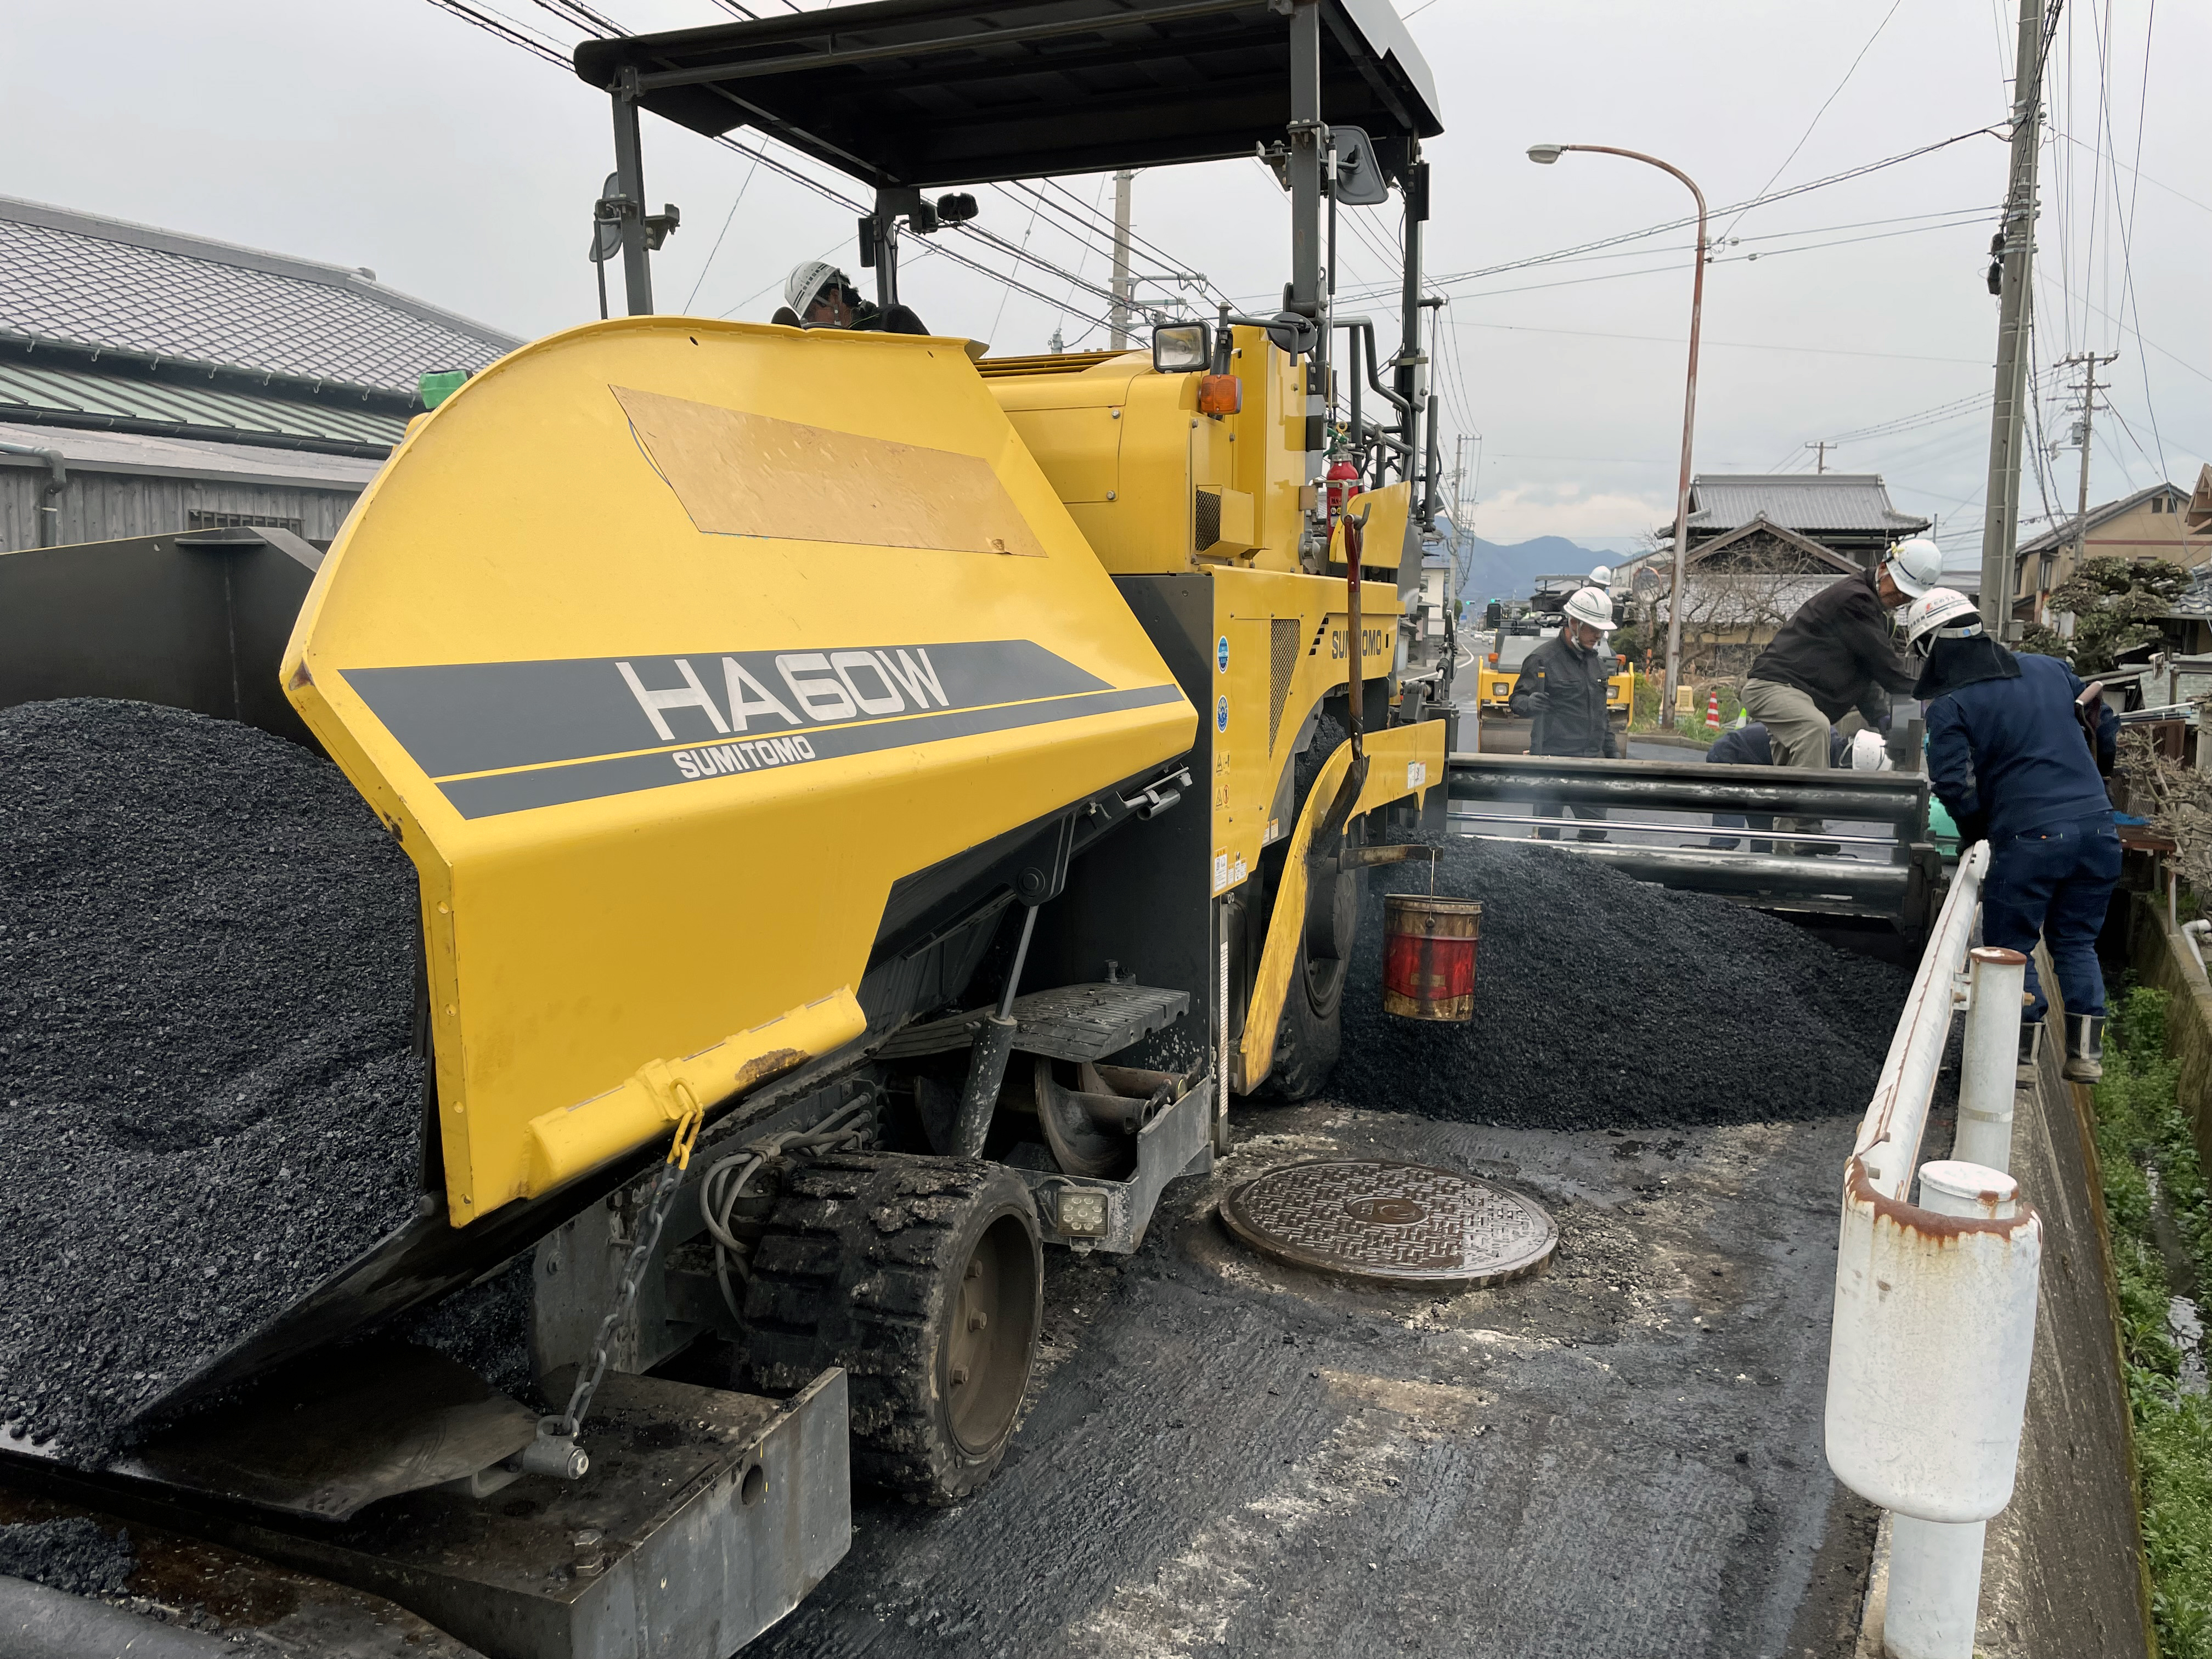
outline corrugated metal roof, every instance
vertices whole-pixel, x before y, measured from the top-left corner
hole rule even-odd
[[[1692,479],[1690,526],[1698,529],[1718,531],[1738,528],[1762,513],[1772,523],[1812,535],[1824,531],[1906,533],[1927,528],[1929,520],[1894,509],[1880,475],[1706,475]]]
[[[443,368],[479,368],[521,343],[517,339],[380,286],[367,274],[0,197],[0,333],[411,393],[421,372]]]
[[[71,368],[0,360],[0,419],[20,410],[46,411],[60,416],[70,425],[101,426],[118,422],[160,422],[174,427],[235,432],[247,442],[257,435],[390,447],[404,435],[405,417],[337,404],[290,399],[257,393],[103,374]]]
[[[0,419],[0,441],[28,447],[58,449],[73,471],[211,479],[358,492],[381,470],[381,461],[336,454],[264,447],[250,444],[21,424]],[[0,466],[41,467],[43,464],[34,456],[0,453]]]

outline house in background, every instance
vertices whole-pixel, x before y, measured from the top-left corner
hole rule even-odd
[[[1837,550],[1755,510],[1743,523],[1701,541],[1693,527],[1685,568],[1682,638],[1686,673],[1692,681],[1717,677],[1742,679],[1755,656],[1804,602],[1836,580],[1859,576],[1863,568],[1852,555]],[[1614,592],[1627,597],[1631,618],[1640,621],[1649,611],[1653,640],[1662,637],[1669,611],[1671,551],[1662,548],[1616,568]]]
[[[2084,556],[2166,560],[2193,570],[2212,562],[2212,465],[2202,468],[2194,492],[2165,482],[2090,509],[2085,522],[2070,514],[2034,538],[2018,544],[2014,555],[2013,616],[2021,622],[2050,624],[2049,595],[2075,574],[2077,535],[2085,540]]]
[[[1871,569],[1895,542],[1929,532],[1931,520],[1895,509],[1879,474],[1818,473],[1811,475],[1699,475],[1692,481],[1687,525],[1689,557],[1694,561],[1701,550],[1752,534],[1751,547],[1781,546],[1782,532],[1838,556],[1857,568]],[[1672,523],[1657,526],[1655,533],[1671,547]]]
[[[366,270],[350,270],[0,197],[0,551],[240,525],[274,526],[325,544],[422,404],[416,385],[422,373],[481,368],[522,342],[382,286]]]

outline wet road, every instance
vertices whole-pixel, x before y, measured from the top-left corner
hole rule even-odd
[[[1071,1655],[1090,1659],[1441,1654],[1487,1659],[1847,1655],[1872,1542],[1873,1515],[1835,1486],[1820,1449],[1837,1176],[1851,1122],[1553,1134],[1446,1124],[1315,1105],[1242,1115],[1238,1149],[1212,1177],[1176,1183],[1141,1252],[1124,1263],[1048,1254],[1048,1358],[1006,1468],[983,1492],[944,1512],[863,1498],[852,1554],[786,1623],[746,1650],[772,1659]],[[1278,1164],[1340,1154],[1437,1162],[1511,1184],[1549,1206],[1563,1237],[1547,1271],[1506,1287],[1450,1295],[1368,1291],[1267,1262],[1231,1242],[1212,1211],[1225,1187]]]

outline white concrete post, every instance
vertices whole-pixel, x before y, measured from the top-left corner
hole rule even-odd
[[[1969,953],[1970,1005],[1965,1028],[1954,1159],[2001,1172],[2008,1170],[2019,1040],[2027,958],[2018,951],[1984,946]],[[1923,1200],[1924,1207],[1938,1207]]]
[[[1893,1511],[1887,1594],[1882,1635],[1884,1654],[1890,1659],[1973,1659],[1986,1520],[1943,1523]],[[1921,1209],[1935,1214],[1984,1221],[2011,1219],[2016,1210],[2016,1182],[1999,1170],[1955,1159],[1929,1163],[1921,1168]],[[1982,973],[1975,992],[1975,1013],[1982,1012],[1988,991],[2002,996],[2009,983],[2013,1027],[2017,1030],[2019,968],[1984,960],[1989,957],[2008,957],[2020,963],[2017,952],[1976,951]],[[2008,1146],[2013,1048],[2002,1053],[2006,1103],[2002,1132]],[[1970,1019],[1966,1038],[1968,1076],[1973,1073],[1974,1027]],[[1966,1090],[1961,1085],[1961,1139],[1966,1133]],[[2028,1358],[2024,1352],[2019,1360],[2024,1372]]]
[[[1893,1513],[1887,1609],[1882,1630],[1883,1652],[1887,1659],[1972,1659],[1986,1522],[1942,1523]]]

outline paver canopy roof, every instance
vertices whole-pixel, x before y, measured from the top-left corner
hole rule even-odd
[[[604,89],[635,70],[644,108],[706,135],[751,126],[878,187],[925,187],[1229,158],[1283,139],[1290,112],[1290,23],[1264,0],[877,0],[702,28],[584,42],[574,55],[579,76]],[[1403,140],[1441,132],[1433,77],[1389,0],[1322,0],[1322,115],[1328,122],[1365,127],[1390,172],[1401,166]]]
[[[178,360],[298,380],[330,381],[410,394],[426,369],[479,368],[521,343],[515,338],[381,287],[363,273],[0,197],[0,339],[9,337]]]

